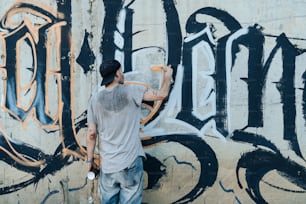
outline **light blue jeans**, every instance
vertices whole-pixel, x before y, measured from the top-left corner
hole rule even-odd
[[[120,200],[120,204],[141,204],[142,199],[143,183],[143,164],[142,157],[137,157],[130,167],[118,172],[112,173],[103,173],[101,170],[100,179],[101,200],[101,204],[117,204]]]

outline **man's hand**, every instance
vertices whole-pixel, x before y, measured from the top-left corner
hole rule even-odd
[[[171,66],[172,65],[166,65],[168,66],[163,66],[164,76],[165,83],[166,82],[170,82],[171,84],[173,80],[172,76],[173,72],[173,70]]]
[[[100,167],[101,163],[100,158],[98,155],[93,161],[93,162],[88,163],[88,172],[93,172],[97,178],[98,174],[99,176],[100,171]]]

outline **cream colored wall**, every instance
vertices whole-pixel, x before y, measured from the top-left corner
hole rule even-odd
[[[284,71],[281,49],[274,56],[267,75],[262,97],[263,127],[248,127],[248,110],[249,90],[247,86],[249,51],[245,46],[239,46],[240,50],[236,55],[236,60],[233,66],[227,61],[227,99],[226,116],[228,136],[217,130],[214,116],[218,111],[216,91],[215,65],[219,59],[214,57],[213,52],[204,41],[198,43],[192,50],[192,106],[191,115],[180,119],[176,117],[185,105],[181,102],[189,95],[183,93],[184,71],[183,58],[176,68],[175,82],[168,100],[156,118],[145,125],[141,137],[151,136],[157,138],[166,137],[161,142],[145,148],[146,152],[160,161],[165,172],[152,189],[144,189],[144,203],[172,203],[185,196],[195,188],[203,174],[214,181],[212,185],[205,186],[206,177],[197,190],[198,196],[187,196],[185,202],[200,203],[257,203],[247,194],[246,189],[257,182],[247,180],[245,167],[240,169],[239,176],[242,188],[238,184],[236,169],[243,156],[260,149],[271,153],[272,157],[249,157],[246,161],[262,164],[264,169],[265,159],[272,159],[266,164],[272,163],[278,159],[286,163],[278,163],[260,179],[259,185],[260,195],[269,203],[304,203],[306,198],[305,161],[305,102],[303,98],[305,63],[306,59],[304,51],[306,46],[305,1],[286,1],[198,0],[174,0],[183,39],[186,44],[196,36],[186,32],[186,21],[198,9],[210,7],[225,11],[237,20],[242,27],[238,32],[247,32],[247,28],[256,24],[261,25],[265,40],[263,45],[264,51],[263,62],[265,63],[276,43],[277,37],[284,33],[291,43],[301,50],[301,54],[296,58],[294,77],[295,99],[293,106],[296,110],[295,125],[296,141],[300,151],[300,156],[290,144],[290,140],[284,140],[284,102],[281,97],[281,92],[277,87]],[[22,120],[8,108],[6,98],[12,94],[7,92],[7,68],[11,63],[4,60],[8,55],[5,42],[13,33],[3,27],[0,31],[0,50],[1,54],[0,65],[0,157],[0,193],[0,203],[62,203],[64,199],[62,183],[67,181],[69,203],[87,203],[91,186],[86,181],[86,166],[84,161],[85,129],[79,123],[84,117],[90,95],[101,81],[97,68],[101,62],[100,46],[103,33],[102,28],[104,21],[104,5],[102,0],[71,0],[71,28],[69,58],[69,67],[63,67],[60,63],[63,57],[59,50],[62,43],[59,32],[66,26],[65,18],[55,24],[42,20],[39,12],[35,14],[39,7],[61,19],[63,14],[57,11],[57,1],[45,0],[41,1],[23,1],[37,6],[32,11],[23,10],[9,18],[8,25],[13,26],[25,20],[32,43],[36,45],[35,37],[41,28],[39,25],[52,25],[48,31],[47,52],[47,74],[46,91],[43,97],[47,103],[45,110],[55,122],[47,125],[41,123],[32,109]],[[151,0],[133,1],[129,8],[133,10],[132,32],[143,31],[133,36],[132,50],[140,49],[132,54],[132,71],[125,74],[127,81],[139,81],[147,83],[154,88],[158,88],[162,75],[151,71],[149,66],[167,63],[169,51],[167,46],[171,39],[167,38],[166,17],[162,1]],[[18,49],[16,59],[19,70],[16,74],[19,85],[15,90],[19,97],[18,105],[26,110],[37,95],[36,83],[31,72],[27,69],[41,52],[31,53],[31,49],[21,40]],[[96,58],[89,72],[84,73],[84,69],[76,60],[82,49],[85,30],[91,34],[87,41]],[[216,46],[221,38],[229,34],[234,37],[218,19],[204,15],[197,15],[197,22],[209,23],[215,27],[214,37],[212,43]],[[71,111],[67,113],[62,99],[64,86],[62,73],[56,71],[69,69],[69,94],[71,104],[67,104]],[[29,158],[27,149],[12,149],[7,143],[29,146],[49,156],[39,160]],[[201,162],[214,161],[213,158],[200,157],[194,151],[202,153],[206,151],[215,155],[217,170],[211,174],[208,170],[201,168]],[[22,183],[35,177],[33,166],[42,169],[49,167],[54,170],[38,180],[29,185]],[[2,18],[11,8],[13,12],[17,1],[5,1],[0,3],[0,17]],[[235,140],[231,137],[238,130],[255,135],[255,141],[245,137],[245,142]],[[258,136],[265,138],[265,144],[271,143],[280,151],[280,155],[266,145],[256,143],[262,141]],[[61,168],[56,169],[57,162],[48,161],[62,158],[66,156],[67,160]],[[191,140],[183,144],[172,140],[177,134]],[[120,33],[124,31],[124,13],[121,13],[118,29]],[[115,40],[116,45],[124,45],[123,35],[116,35]],[[124,62],[123,51],[117,49],[116,57]],[[202,121],[201,127],[196,127],[191,116]],[[72,126],[63,126],[66,114],[65,120],[71,120]],[[150,174],[146,172],[145,185],[147,187]],[[69,141],[63,142],[64,137],[74,138],[73,142]],[[69,152],[71,143],[78,149]],[[226,60],[232,57],[230,50],[226,55]],[[17,163],[11,164],[5,159],[10,159]],[[298,166],[298,172],[293,170],[293,166]],[[98,189],[95,182],[94,190],[97,194]],[[296,183],[289,179],[289,172]],[[124,7],[132,1],[124,1]],[[285,109],[289,113],[295,110]],[[203,121],[211,116],[207,123]],[[57,147],[64,151],[57,152]],[[148,168],[155,166],[149,163]],[[14,192],[6,191],[7,187]],[[96,193],[93,197],[98,200]],[[192,121],[187,122],[189,116]]]

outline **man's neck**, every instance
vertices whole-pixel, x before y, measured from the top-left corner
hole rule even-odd
[[[117,87],[118,83],[114,81],[113,82],[107,85],[106,88],[107,89],[113,89],[116,85]]]

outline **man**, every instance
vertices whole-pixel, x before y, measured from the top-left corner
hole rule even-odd
[[[171,66],[163,66],[164,74],[162,86],[159,90],[147,89],[146,87],[134,84],[124,85],[124,77],[120,63],[116,60],[105,60],[100,67],[100,73],[103,79],[101,85],[106,87],[92,96],[88,108],[88,113],[87,120],[88,124],[87,141],[87,155],[88,171],[92,170],[93,164],[94,150],[96,143],[97,135],[99,135],[100,148],[102,160],[100,178],[101,202],[104,204],[116,204],[120,201],[121,204],[140,204],[142,199],[143,183],[143,166],[142,159],[145,155],[139,136],[141,113],[141,103],[143,100],[148,101],[163,100],[168,96],[173,72]]]

